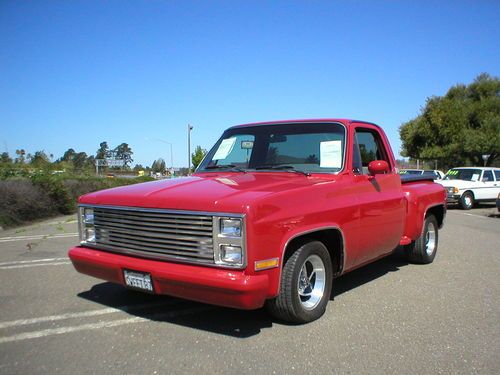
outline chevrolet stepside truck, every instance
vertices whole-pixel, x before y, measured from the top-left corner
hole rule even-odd
[[[379,126],[367,122],[339,119],[320,119],[271,122],[241,125],[228,128],[202,161],[192,176],[115,188],[86,194],[79,199],[79,217],[80,245],[70,249],[69,256],[76,270],[85,274],[146,292],[169,295],[212,304],[242,309],[256,309],[265,306],[277,319],[297,323],[310,322],[322,316],[330,299],[333,279],[387,255],[402,245],[410,263],[432,263],[438,247],[438,230],[442,227],[446,212],[446,191],[428,177],[404,177],[397,173],[394,156],[384,132]]]

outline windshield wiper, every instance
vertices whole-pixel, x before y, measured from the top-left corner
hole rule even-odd
[[[259,166],[255,167],[255,170],[284,170],[291,173],[295,173],[302,174],[306,176],[310,176],[311,174],[307,172],[300,170],[294,169],[296,168],[290,165],[262,165],[264,166]]]
[[[204,169],[230,169],[234,171],[245,173],[247,173],[247,171],[236,166],[232,164],[227,164],[225,165],[213,165],[205,167]]]

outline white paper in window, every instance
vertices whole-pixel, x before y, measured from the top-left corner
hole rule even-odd
[[[342,164],[342,141],[338,140],[328,141],[320,142],[320,168],[341,168]]]
[[[212,160],[216,160],[225,159],[229,154],[232,150],[235,144],[236,138],[232,138],[224,139],[219,146],[215,154],[212,158]]]
[[[479,180],[479,176],[481,175],[477,174],[473,174],[471,178],[471,181],[477,181]]]

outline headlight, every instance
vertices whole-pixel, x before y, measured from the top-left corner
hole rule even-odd
[[[222,245],[221,246],[220,251],[221,261],[227,263],[234,264],[238,264],[238,265],[242,264],[242,260],[243,258],[242,253],[242,249],[240,246]]]
[[[233,237],[241,237],[242,230],[242,224],[241,219],[226,219],[222,218],[224,219],[220,219],[220,234],[224,236]]]
[[[244,217],[218,217],[214,223],[214,239],[213,243],[214,249],[214,256],[215,264],[228,267],[237,268],[241,268],[245,266],[246,262],[245,247],[246,243],[245,234]]]
[[[84,207],[79,207],[79,218],[80,236],[80,240],[81,244],[96,244],[96,239],[94,223],[94,213],[92,208]]]
[[[459,193],[459,189],[456,187],[448,187],[447,189],[448,193],[456,194]]]

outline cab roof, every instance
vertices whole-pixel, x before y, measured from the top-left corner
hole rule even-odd
[[[380,126],[374,123],[369,122],[360,120],[349,119],[337,118],[320,118],[316,119],[302,119],[282,120],[261,122],[249,123],[245,124],[241,124],[230,127],[230,128],[251,126],[270,125],[290,124],[297,123],[305,123],[303,124],[312,123],[331,123],[335,122],[337,123],[341,123],[346,126],[349,126],[354,123],[359,123],[372,125],[380,128]]]

